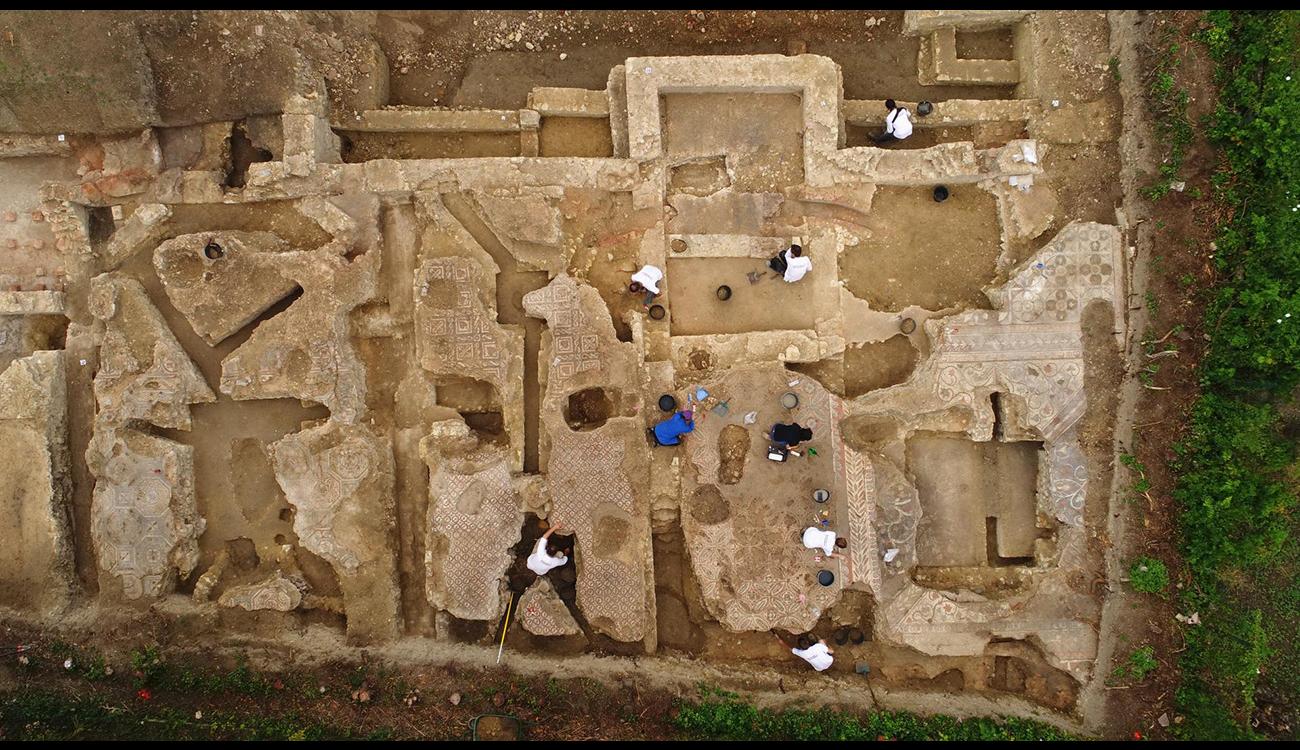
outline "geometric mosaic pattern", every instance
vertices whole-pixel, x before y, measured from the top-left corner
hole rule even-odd
[[[358,436],[347,437],[339,444],[318,453],[310,452],[304,431],[288,435],[272,446],[277,478],[281,481],[287,500],[295,507],[294,530],[304,547],[347,573],[355,572],[360,564],[359,554],[335,534],[336,517],[341,515],[346,505],[355,502],[358,489],[381,463],[373,442]]]
[[[521,538],[523,514],[512,487],[508,463],[503,458],[472,473],[459,473],[445,460],[438,463],[429,480],[428,534],[442,536],[443,545],[426,544],[427,594],[432,605],[462,619],[489,620],[496,618],[501,612],[500,579],[512,560],[511,549]]]
[[[636,496],[632,482],[644,483],[646,476],[629,477],[644,471],[645,429],[640,418],[613,416],[602,426],[589,431],[570,430],[562,413],[569,394],[583,387],[598,387],[611,391],[622,404],[637,398],[633,389],[639,382],[639,368],[633,344],[618,341],[607,307],[595,288],[561,273],[546,286],[524,295],[522,302],[528,316],[545,318],[551,341],[537,364],[545,371],[546,387],[539,412],[550,446],[546,469],[554,505],[548,519],[574,529],[577,603],[593,628],[624,642],[653,637],[653,586],[648,584],[650,549],[648,498]]]
[[[551,360],[548,364],[548,392],[565,393],[569,383],[577,374],[601,369],[611,352],[603,351],[601,334],[596,329],[598,321],[591,319],[585,314],[579,301],[580,288],[575,280],[566,275],[559,275],[545,287],[526,294],[523,299],[524,308],[529,316],[545,318],[552,337]],[[609,339],[614,338],[611,324],[606,315],[605,326],[609,328]]]
[[[901,578],[902,589],[886,598],[878,624],[884,637],[933,654],[977,654],[991,637],[1036,637],[1049,661],[1085,679],[1096,656],[1095,603],[1088,594],[1071,590],[1064,583],[1086,569],[1087,541],[1082,528],[1088,482],[1086,461],[1078,436],[1078,424],[1086,409],[1081,321],[1084,307],[1097,298],[1111,302],[1119,329],[1123,311],[1123,259],[1118,228],[1103,225],[1074,223],[1066,227],[1002,286],[985,292],[998,310],[974,310],[925,323],[932,345],[931,354],[906,383],[862,396],[853,403],[855,413],[888,413],[906,424],[916,424],[916,416],[958,407],[970,416],[965,432],[974,440],[992,440],[994,415],[990,403],[991,392],[1015,395],[1017,430],[1042,438],[1037,493],[1040,511],[1059,520],[1055,566],[1040,573],[1035,590],[1001,601],[931,590]],[[881,537],[913,534],[919,515],[902,512],[892,519],[881,515],[888,504],[877,504],[877,523],[898,531],[881,530]],[[900,558],[909,551],[900,543]]]
[[[647,622],[646,557],[644,546],[648,541],[648,512],[637,503],[632,487],[624,471],[625,441],[628,435],[643,439],[631,420],[613,420],[593,432],[553,431],[549,475],[553,499],[551,519],[573,529],[576,540],[575,554],[578,565],[577,600],[587,620],[621,642],[644,639]],[[596,543],[597,527],[603,506],[611,506],[631,520],[631,528],[620,550],[598,556]]]
[[[197,540],[206,523],[197,513],[192,477],[193,463],[191,447],[128,429],[96,433],[86,457],[96,478],[92,503],[91,535],[94,541],[101,570],[119,580],[126,599],[161,596],[171,591],[178,576],[186,576],[196,567],[199,555]]]
[[[495,314],[478,297],[482,289],[491,287],[479,264],[465,257],[452,256],[426,260],[416,274],[416,313],[420,335],[417,340],[422,366],[435,373],[463,375],[485,380],[500,388],[506,384],[512,340],[496,322]],[[444,290],[445,296],[437,305],[429,294],[431,288]]]
[[[811,628],[825,610],[837,601],[844,586],[853,582],[848,575],[866,576],[867,568],[840,564],[842,560],[818,560],[816,552],[802,546],[801,535],[814,521],[815,509],[810,494],[792,489],[804,485],[826,487],[835,498],[847,497],[850,504],[858,501],[848,483],[861,483],[863,468],[858,455],[844,456],[838,425],[842,402],[812,378],[802,378],[792,387],[789,382],[797,377],[782,367],[731,367],[723,377],[703,384],[706,390],[728,400],[731,416],[725,418],[706,413],[686,442],[693,472],[683,477],[681,518],[692,568],[706,607],[723,626],[733,631],[758,631],[779,628],[801,633]],[[759,457],[768,442],[763,432],[777,419],[796,422],[813,429],[818,458],[792,458],[778,465]],[[723,428],[740,422],[738,416],[752,410],[759,411],[758,422],[749,426],[750,446],[741,481],[732,485],[718,483],[719,441]],[[847,512],[848,518],[831,518],[831,528],[849,539],[850,553],[863,554],[875,547],[870,515]],[[719,493],[729,510],[724,521],[702,524],[690,507],[698,487],[706,486],[705,493]],[[775,409],[781,394],[792,389],[799,395],[799,405],[793,410]],[[837,576],[829,588],[816,582],[815,574],[820,569],[829,569]]]
[[[293,529],[302,547],[329,562],[337,576],[347,614],[347,626],[349,637],[377,639],[393,636],[397,629],[398,593],[395,552],[390,541],[395,536],[394,461],[390,437],[368,426],[349,425],[335,419],[292,433],[270,445],[275,478],[294,510]]]
[[[582,632],[572,615],[555,592],[548,579],[540,576],[524,593],[518,601],[519,618],[523,627],[532,634],[542,636],[558,636],[575,635]]]
[[[854,405],[862,409],[905,403],[915,413],[937,411],[954,406],[965,407],[973,419],[966,433],[974,440],[992,439],[993,415],[988,396],[995,391],[1015,395],[1024,405],[1021,428],[1035,432],[1045,441],[1051,462],[1044,509],[1067,524],[1076,525],[1082,521],[1082,499],[1086,491],[1086,473],[1074,430],[1086,407],[1081,322],[1083,308],[1095,298],[1110,301],[1117,309],[1123,304],[1122,252],[1118,227],[1072,222],[1003,285],[986,293],[998,311],[974,310],[926,323],[933,344],[932,353],[905,384],[863,396]]]

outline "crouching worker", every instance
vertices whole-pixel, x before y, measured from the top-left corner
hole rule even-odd
[[[833,662],[833,650],[829,648],[824,639],[814,640],[809,634],[799,635],[794,648],[790,651],[807,662],[817,671],[820,672],[830,668]],[[781,636],[773,631],[774,635],[783,646],[788,647],[789,645]]]
[[[568,562],[568,558],[561,547],[549,540],[552,534],[562,529],[558,523],[550,527],[538,540],[533,551],[527,559],[527,568],[539,576],[546,574],[553,569],[563,566]]]
[[[675,446],[680,444],[682,435],[692,432],[694,428],[693,411],[679,411],[669,418],[662,421],[655,426],[651,432],[655,443],[660,446]]]
[[[821,530],[814,526],[810,526],[803,531],[802,538],[805,548],[822,550],[828,558],[845,557],[835,552],[836,548],[847,549],[847,540],[843,538],[838,538],[835,532],[828,530]]]
[[[802,426],[796,422],[791,424],[775,423],[770,433],[770,437],[774,444],[785,447],[794,447],[805,441],[811,440],[813,436],[812,430]]]
[[[643,306],[647,309],[660,292],[659,284],[663,277],[663,271],[652,265],[645,265],[637,272],[631,276],[631,281],[628,288],[630,293],[637,294],[644,293]]]
[[[792,283],[802,279],[812,268],[811,260],[803,254],[802,246],[793,243],[788,249],[769,260],[768,266],[772,271],[774,276],[780,276],[787,282]]]

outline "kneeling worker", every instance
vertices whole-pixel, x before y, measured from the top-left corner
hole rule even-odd
[[[833,650],[829,648],[824,639],[814,640],[810,635],[805,634],[798,637],[795,648],[790,649],[792,653],[808,662],[817,671],[825,671],[833,664]],[[777,638],[785,647],[790,646],[781,636],[773,631]]]
[[[538,540],[533,551],[527,559],[527,568],[538,575],[544,575],[553,569],[563,566],[568,562],[568,558],[562,549],[557,545],[550,543],[549,538],[555,532],[561,530],[561,526],[557,523],[549,528]]]
[[[693,411],[679,411],[671,417],[658,423],[652,430],[653,437],[658,446],[675,446],[680,444],[682,435],[692,432],[694,428]]]

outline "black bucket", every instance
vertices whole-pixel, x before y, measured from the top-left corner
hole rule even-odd
[[[658,405],[662,412],[671,412],[675,410],[678,402],[672,394],[662,394],[658,400]]]
[[[662,320],[666,315],[666,309],[661,305],[656,304],[651,306],[649,310],[649,316],[655,320]]]
[[[922,101],[918,103],[917,110],[917,114],[920,116],[925,116],[930,114],[933,110],[933,106],[931,102],[927,101]]]
[[[832,585],[835,579],[834,574],[828,570],[822,570],[818,572],[817,577],[818,582],[823,586],[828,586]]]
[[[732,295],[732,289],[728,286],[724,285],[718,287],[716,291],[716,295],[719,300],[724,301],[730,299]]]
[[[942,202],[948,199],[950,193],[947,187],[942,185],[934,187],[933,194],[934,202]]]

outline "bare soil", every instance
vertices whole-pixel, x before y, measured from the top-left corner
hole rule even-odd
[[[997,201],[991,194],[973,185],[949,186],[949,199],[938,204],[930,187],[881,187],[876,191],[867,223],[869,234],[859,245],[847,248],[841,259],[841,275],[850,291],[879,310],[899,311],[912,304],[936,311],[952,307],[990,307],[981,289],[993,282],[1001,246]]]

